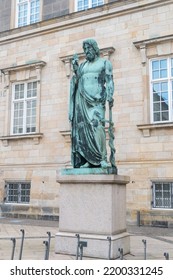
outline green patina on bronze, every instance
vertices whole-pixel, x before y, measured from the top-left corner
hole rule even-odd
[[[115,149],[113,143],[114,139],[112,117],[113,96],[114,90],[114,86],[112,70],[112,66],[110,61],[100,57],[100,52],[96,41],[92,39],[89,39],[83,42],[83,47],[87,60],[79,65],[77,55],[73,56],[72,62],[74,74],[71,80],[70,86],[69,119],[71,122],[72,132],[71,130],[72,154],[72,164],[74,168],[93,168],[100,167],[105,169],[113,166],[114,173],[116,173],[115,156]],[[109,144],[111,150],[110,163],[107,160],[105,124],[105,110],[106,100],[109,104],[109,137],[110,135]]]

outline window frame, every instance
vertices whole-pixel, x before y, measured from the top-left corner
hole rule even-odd
[[[21,3],[18,2],[21,0],[16,0],[16,10],[15,23],[15,27],[18,28],[32,24],[36,23],[40,21],[41,21],[41,11],[42,1],[39,0],[39,19],[34,21],[35,22],[31,22],[30,15],[31,17],[31,2],[33,1],[37,1],[35,0],[23,0],[23,2]],[[19,25],[19,8],[20,4],[25,3],[25,1],[28,5],[27,10],[27,22],[28,23],[24,24]]]
[[[143,84],[142,85],[141,91],[143,99],[143,119],[142,123],[137,124],[137,128],[142,132],[144,138],[145,137],[150,137],[153,130],[157,130],[159,132],[160,128],[166,130],[172,128],[173,128],[173,122],[165,122],[153,123],[151,122],[152,118],[151,104],[150,81],[150,63],[149,65],[150,59],[151,59],[159,57],[170,56],[173,54],[172,50],[172,46],[173,34],[165,36],[161,36],[133,42],[134,45],[139,52],[139,58],[142,66],[142,70],[141,71]]]
[[[29,80],[27,81],[20,81],[12,84],[12,90],[11,107],[11,122],[10,135],[20,135],[31,134],[36,133],[37,129],[37,114],[38,106],[37,102],[38,96],[38,84],[37,80]],[[23,127],[23,132],[19,133],[15,133],[13,129],[14,129],[14,104],[20,102],[19,100],[24,103],[23,118],[23,124],[22,129]],[[36,117],[35,124],[35,131],[33,131],[27,132],[27,101],[29,101],[30,100],[36,100],[36,114],[35,119]],[[37,91],[36,96],[31,98],[27,98],[27,85],[30,83],[37,83]],[[24,86],[24,98],[22,99],[15,100],[14,96],[15,94],[15,86],[17,85],[21,85],[23,84]]]
[[[173,58],[173,56],[164,56],[160,57],[157,57],[150,59],[149,64],[149,69],[150,87],[150,122],[153,124],[161,124],[173,122],[173,80],[173,75],[171,75],[171,61]],[[154,118],[154,110],[153,91],[153,84],[160,83],[164,83],[162,82],[167,82],[168,86],[168,120],[163,120],[155,121]],[[167,60],[167,77],[163,78],[153,79],[152,76],[152,62],[157,61],[161,62],[160,61],[162,60]],[[160,110],[159,113],[163,112],[163,110]]]
[[[103,2],[103,3],[98,5],[94,7],[92,5],[92,1],[94,0],[88,0],[88,7],[83,9],[80,9],[79,11],[78,6],[78,1],[80,0],[75,0],[75,11],[77,12],[86,10],[92,8],[98,7],[104,5],[107,1],[106,0],[102,0]]]
[[[7,204],[13,204],[17,205],[19,204],[23,204],[27,205],[30,204],[31,196],[31,182],[29,181],[9,181],[5,183],[5,195],[4,202]],[[10,185],[13,185],[15,188],[15,184],[17,187],[14,189],[10,189]],[[24,190],[25,194],[23,195],[22,193]],[[28,184],[29,187],[27,188],[25,188]],[[29,193],[30,194],[26,194],[27,190]],[[13,196],[13,200],[10,199],[10,197],[12,198]],[[22,186],[23,184],[24,186],[24,188],[23,189]],[[15,191],[17,192],[15,195]],[[11,194],[10,192],[11,190]],[[15,199],[16,198],[18,199]]]
[[[3,144],[3,146],[8,146],[10,141],[12,141],[22,139],[32,139],[34,144],[39,144],[40,139],[43,137],[43,133],[40,132],[41,112],[41,87],[42,69],[46,64],[46,62],[42,61],[33,61],[32,63],[30,60],[28,64],[26,61],[26,64],[14,66],[2,69],[1,68],[2,78],[2,82],[4,90],[6,93],[6,105],[4,126],[4,130],[3,134],[0,138]],[[37,104],[36,127],[36,131],[35,133],[25,134],[17,134],[11,135],[11,126],[12,104],[12,87],[13,83],[22,83],[26,81],[28,82],[33,81],[37,81]]]
[[[155,209],[160,209],[173,210],[173,182],[161,181],[154,181],[156,182],[152,182],[152,208]],[[160,198],[162,205],[157,206],[156,195],[156,185],[161,185],[162,190],[161,193],[162,197]],[[164,192],[164,185],[169,185],[169,191],[170,195],[169,197],[170,203],[169,201],[170,205],[171,206],[167,206],[164,204],[164,200],[169,199],[164,196],[164,193],[166,193],[166,189]]]

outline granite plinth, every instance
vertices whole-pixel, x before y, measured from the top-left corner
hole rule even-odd
[[[119,249],[123,248],[123,254],[125,255],[129,253],[130,251],[130,235],[126,232],[123,233],[114,235],[113,236],[101,235],[81,234],[80,237],[80,241],[86,241],[88,246],[83,249],[83,256],[87,257],[105,259],[115,259],[120,257],[120,254]],[[68,255],[74,255],[75,257],[77,250],[77,243],[78,241],[75,234],[70,233],[66,232],[59,232],[56,234],[55,251],[58,255],[58,253]],[[109,245],[108,237],[112,238],[111,239],[111,245]]]
[[[129,243],[129,237],[126,231],[126,185],[129,181],[129,177],[112,174],[93,174],[85,175],[81,174],[77,175],[58,175],[57,182],[60,182],[60,210],[59,231],[56,236],[56,247],[55,249],[56,253],[74,254],[76,241],[75,235],[78,234],[88,242],[88,246],[83,255],[100,258],[107,258],[107,250],[105,249],[108,245],[107,237],[111,237],[112,241],[112,248],[111,258],[116,258],[118,255],[117,247],[123,248],[124,253],[129,253],[130,248]]]

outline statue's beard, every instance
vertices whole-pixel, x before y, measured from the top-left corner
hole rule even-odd
[[[95,54],[88,52],[86,55],[86,59],[91,62],[92,60],[93,62],[95,58]]]

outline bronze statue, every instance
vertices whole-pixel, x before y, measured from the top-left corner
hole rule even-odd
[[[90,167],[99,167],[106,168],[111,166],[115,168],[115,160],[114,155],[115,151],[113,143],[114,137],[113,132],[112,113],[114,86],[112,70],[112,66],[110,61],[100,57],[100,51],[96,41],[92,39],[88,39],[83,42],[83,49],[87,60],[79,65],[77,55],[74,55],[72,61],[74,75],[71,80],[70,89],[69,120],[71,121],[72,129],[71,133],[72,147],[72,164],[74,168]],[[110,114],[109,121],[109,132],[110,138],[109,143],[111,150],[110,165],[107,160],[106,142],[105,123],[105,107],[106,101],[108,101]]]

